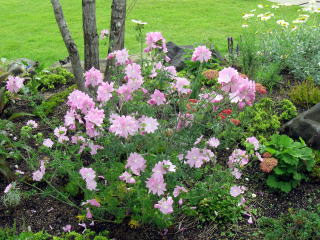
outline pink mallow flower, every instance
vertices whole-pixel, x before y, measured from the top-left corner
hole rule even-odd
[[[120,180],[125,182],[129,184],[134,184],[136,182],[134,178],[133,178],[131,174],[126,171],[124,173],[119,176],[119,178]]]
[[[179,196],[181,192],[186,192],[184,193],[188,192],[187,189],[183,188],[185,187],[180,186],[176,186],[174,189],[173,194],[174,197],[178,197]]]
[[[228,164],[227,162],[229,168],[233,168],[238,166],[239,165],[241,167],[245,165],[249,162],[249,157],[246,153],[246,151],[239,149],[235,149],[229,157],[229,159]]]
[[[183,129],[184,128],[190,126],[194,118],[193,114],[188,113],[184,114],[179,113],[178,116],[177,130]]]
[[[140,154],[136,153],[130,153],[129,157],[127,161],[126,168],[130,168],[132,172],[136,175],[140,176],[140,173],[144,171],[146,167],[146,160]]]
[[[17,77],[9,76],[6,85],[7,90],[11,92],[12,93],[18,93],[20,89],[24,86],[23,84],[24,80],[23,78]]]
[[[43,144],[45,146],[49,148],[53,148],[52,147],[54,143],[51,139],[47,138],[48,139],[44,139]]]
[[[120,50],[115,51],[116,64],[118,65],[122,65],[126,64],[129,58],[129,55],[128,50],[124,49]]]
[[[95,199],[91,199],[89,200],[88,200],[84,202],[81,204],[82,206],[88,204],[92,205],[90,206],[101,207],[101,204]]]
[[[164,104],[166,100],[165,96],[162,92],[157,89],[156,89],[152,95],[151,94],[151,98],[148,102],[149,104],[154,105],[159,105]]]
[[[153,173],[151,177],[147,179],[146,183],[146,187],[149,189],[149,193],[151,192],[154,194],[158,194],[156,195],[161,196],[166,190],[166,184],[164,181],[163,174]]]
[[[147,48],[144,49],[145,52],[149,52],[153,50],[154,49],[163,49],[161,50],[165,53],[167,52],[166,41],[160,32],[150,32],[146,34],[146,40]]]
[[[213,137],[209,139],[207,143],[209,143],[207,144],[213,148],[215,148],[219,146],[220,144],[220,142],[217,138]]]
[[[71,109],[77,110],[76,109],[80,110],[83,114],[87,114],[88,111],[95,106],[95,102],[94,101],[90,96],[85,93],[78,90],[74,90],[68,97],[67,105],[71,107]]]
[[[32,127],[30,128],[35,128],[33,129],[38,128],[38,124],[33,120],[28,120],[30,121],[27,121],[26,125]]]
[[[79,172],[81,176],[86,182],[86,186],[88,190],[96,190],[97,183],[96,182],[94,179],[95,179],[96,175],[95,171],[91,168],[83,168],[85,167],[81,168]]]
[[[193,147],[190,151],[188,151],[186,156],[185,158],[187,159],[186,164],[187,164],[191,167],[199,168],[206,162],[210,161],[211,158],[215,156],[214,155],[209,149],[202,149]]]
[[[175,78],[176,82],[177,83],[173,84],[173,88],[174,88],[179,92],[177,93],[183,94],[187,94],[191,92],[191,89],[187,88],[190,86],[190,81],[185,78],[177,77]]]
[[[107,29],[103,29],[102,31],[101,29],[100,36],[101,41],[102,40],[106,38],[109,34],[109,30]]]
[[[95,125],[99,127],[101,127],[102,124],[105,116],[104,112],[105,111],[97,108],[93,108],[89,110],[89,111],[84,118],[86,121],[90,122]]]
[[[140,128],[144,129],[143,130],[143,132],[150,133],[154,133],[158,128],[159,123],[158,122],[156,119],[150,117],[142,116],[139,120],[140,124]]]
[[[174,201],[173,201],[172,197],[168,197],[167,199],[163,198],[156,204],[155,203],[154,208],[158,208],[163,214],[168,214],[173,213],[173,206],[172,206]]]
[[[247,142],[253,145],[254,146],[254,150],[257,151],[259,148],[260,147],[259,142],[253,135],[252,137],[248,137],[246,140],[246,142]]]
[[[106,83],[104,82],[100,84],[97,91],[97,100],[100,102],[105,103],[109,101],[112,97],[112,92],[114,91],[113,84],[114,83]]]
[[[212,52],[205,46],[200,46],[196,48],[195,49],[192,56],[191,60],[194,61],[200,61],[201,63],[204,62],[209,62],[207,61],[211,58]]]
[[[238,86],[238,82],[239,74],[235,68],[229,67],[230,68],[225,68],[219,72],[218,83],[219,83],[223,86],[222,87],[221,89],[226,92],[235,92]]]
[[[111,126],[109,127],[109,131],[121,137],[128,138],[128,136],[132,136],[138,133],[139,127],[139,123],[134,117],[128,116],[120,116],[116,114],[112,114],[110,117]]]
[[[128,84],[124,84],[122,85],[118,88],[117,93],[121,96],[124,101],[128,101],[132,99],[132,94],[133,90],[131,86]]]
[[[67,225],[63,227],[62,228],[64,232],[70,232],[72,228],[72,226],[71,225]]]
[[[103,82],[103,76],[101,72],[93,67],[85,73],[85,87],[87,87],[91,85],[93,87],[95,87],[99,85]]]
[[[234,197],[236,197],[242,194],[243,194],[246,189],[246,187],[242,186],[232,186],[230,190],[230,195]]]
[[[13,186],[11,182],[9,185],[7,185],[4,191],[5,194],[9,192],[12,188]]]
[[[40,166],[39,170],[38,170],[34,172],[33,172],[32,176],[33,174],[33,180],[36,181],[41,181],[45,173],[45,169],[44,160],[41,160],[40,162]]]
[[[63,143],[65,141],[69,141],[69,138],[66,136],[67,130],[65,127],[61,126],[54,129],[54,135],[58,138],[58,142]]]

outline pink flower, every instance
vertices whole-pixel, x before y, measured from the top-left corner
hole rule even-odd
[[[30,121],[27,121],[26,125],[31,127],[35,129],[36,128],[38,128],[38,124],[33,120],[28,120]]]
[[[49,148],[53,148],[52,147],[54,143],[51,139],[47,138],[48,139],[44,139],[43,144],[45,146]]]
[[[242,175],[241,171],[237,168],[234,168],[231,173],[236,179],[240,179]]]
[[[88,219],[92,219],[92,217],[93,217],[91,212],[89,208],[86,208],[86,218]]]
[[[185,188],[180,186],[176,186],[174,189],[173,194],[174,197],[178,197],[179,196],[181,192],[188,192]]]
[[[191,60],[194,61],[206,62],[211,58],[212,52],[205,46],[200,46],[196,48],[195,47],[195,51],[193,53]]]
[[[97,150],[102,149],[104,149],[104,147],[100,145],[96,145],[91,142],[89,142],[88,147],[89,147],[91,151],[90,152],[91,155],[93,155],[97,154]]]
[[[150,32],[146,34],[146,40],[147,48],[143,50],[146,52],[149,52],[153,50],[154,49],[159,48],[157,49],[162,49],[165,54],[167,52],[166,41],[160,32]]]
[[[168,77],[173,78],[177,76],[177,72],[175,67],[173,66],[167,66],[169,67],[165,67],[165,70],[171,75]]]
[[[172,197],[168,197],[167,199],[163,198],[156,204],[155,203],[154,208],[158,208],[163,214],[168,214],[173,213],[173,201]]]
[[[105,116],[104,111],[97,108],[93,108],[89,110],[89,111],[84,118],[85,120],[90,122],[95,125],[100,127],[102,124]]]
[[[133,173],[139,176],[140,176],[140,172],[143,172],[145,170],[146,166],[146,160],[140,154],[136,153],[131,153],[127,161],[126,168],[130,168]]]
[[[226,92],[233,92],[236,90],[238,82],[239,74],[234,68],[230,67],[229,68],[225,68],[219,72],[218,82],[222,85],[222,87],[221,89]]]
[[[158,128],[159,123],[158,122],[156,119],[149,117],[143,116],[139,119],[140,125],[140,126],[143,130],[144,132],[149,133],[154,133]]]
[[[248,137],[246,140],[246,142],[247,142],[253,145],[254,146],[254,150],[257,151],[259,148],[260,147],[259,142],[253,135],[252,137]]]
[[[190,126],[194,118],[193,114],[188,113],[184,114],[179,113],[178,116],[177,130],[179,130],[186,127]]]
[[[132,87],[127,84],[123,84],[122,86],[118,88],[117,93],[123,97],[124,101],[128,101],[132,99],[132,95],[131,95],[133,91]]]
[[[106,38],[109,34],[109,30],[107,29],[103,29],[105,30],[101,30],[100,34],[100,38],[101,40]]]
[[[133,63],[132,64],[128,64],[125,68],[125,72],[127,79],[137,80],[142,79],[141,72],[141,66],[139,64]]]
[[[218,147],[220,144],[220,142],[217,138],[213,137],[209,139],[207,143],[208,143],[208,145],[214,148]]]
[[[9,76],[6,85],[7,90],[11,92],[12,93],[18,93],[20,89],[24,86],[23,84],[24,80],[23,78],[17,77]]]
[[[130,116],[121,116],[114,114],[110,116],[110,119],[111,125],[108,130],[116,135],[126,138],[128,138],[128,136],[132,136],[138,133],[139,127],[140,127],[138,121],[134,118]]]
[[[160,70],[164,67],[163,66],[161,62],[159,62],[155,64],[151,72],[151,75],[148,77],[153,78],[155,78],[158,74],[157,70],[158,71]]]
[[[82,203],[81,205],[84,206],[82,205],[90,204],[92,206],[99,207],[102,205],[95,199],[89,199],[91,200],[87,200],[87,201]]]
[[[160,91],[156,89],[152,95],[151,94],[151,98],[148,102],[149,104],[154,105],[160,105],[165,103],[166,99],[164,94]]]
[[[65,142],[63,141],[67,141],[70,139],[66,136],[67,130],[65,127],[61,126],[54,129],[54,134],[57,138],[58,136],[58,141],[61,143]]]
[[[196,145],[200,143],[203,138],[203,136],[202,134],[199,138],[198,137],[194,143],[194,145]]]
[[[5,194],[9,192],[12,188],[13,186],[11,182],[9,185],[7,185],[4,191]]]
[[[121,175],[120,174],[119,178],[121,181],[125,181],[126,183],[133,184],[136,182],[134,178],[133,178],[131,174],[126,171]]]
[[[240,195],[241,194],[243,194],[246,189],[244,186],[232,186],[230,190],[230,195],[234,197],[236,197]]]
[[[186,94],[191,92],[191,89],[187,88],[188,86],[189,88],[190,82],[190,81],[185,78],[177,77],[175,78],[176,82],[173,86],[173,87],[177,89],[178,92],[182,94]]]
[[[149,189],[149,193],[151,192],[154,194],[158,194],[156,195],[161,196],[166,190],[166,183],[164,183],[164,179],[162,174],[153,173],[151,177],[147,179],[146,183],[146,187]]]
[[[36,181],[41,181],[45,173],[45,169],[44,162],[42,159],[40,162],[40,166],[39,170],[38,170],[34,172],[33,173],[33,180]]]
[[[64,117],[64,126],[71,128],[69,129],[74,129],[76,128],[75,124],[76,114],[75,110],[71,110],[67,111],[67,112]]]
[[[211,159],[210,158],[214,156],[212,152],[210,150],[206,149],[201,149],[193,147],[190,151],[188,151],[186,156],[185,158],[187,159],[186,163],[191,167],[199,168],[204,164],[202,163],[207,162]]]
[[[229,157],[229,160],[227,164],[228,164],[229,168],[232,168],[238,165],[240,165],[240,167],[245,165],[249,162],[249,158],[245,151],[240,149],[235,149]]]
[[[87,87],[91,85],[92,87],[96,87],[97,86],[103,82],[103,76],[101,72],[93,67],[85,73],[85,87]]]
[[[114,90],[113,86],[113,82],[109,84],[104,82],[100,84],[97,91],[97,100],[104,103],[108,102],[111,98],[112,97],[112,93]]]
[[[119,65],[123,65],[127,63],[129,57],[128,50],[124,49],[120,50],[115,51],[116,64]]]
[[[95,106],[95,104],[92,98],[87,95],[87,94],[82,92],[78,90],[74,90],[68,97],[67,105],[71,107],[71,109],[75,109],[82,110],[80,111],[84,114],[87,114],[88,111]]]
[[[88,190],[96,190],[97,183],[96,182],[94,179],[95,179],[96,175],[95,171],[91,168],[83,168],[85,167],[81,168],[79,172],[81,176],[86,182],[86,186]]]
[[[70,232],[72,228],[72,226],[71,225],[67,225],[63,227],[62,228],[64,232]]]

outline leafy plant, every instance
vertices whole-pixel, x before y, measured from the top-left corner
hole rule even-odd
[[[295,86],[290,89],[289,96],[292,102],[297,105],[300,106],[309,108],[316,104],[320,102],[320,87],[317,87],[314,82],[313,79],[309,77],[304,81],[302,83]]]
[[[267,185],[272,188],[278,190],[288,193],[294,188],[299,185],[300,181],[308,179],[305,174],[308,170],[310,172],[315,163],[313,154],[312,149],[308,148],[305,143],[301,138],[300,142],[294,141],[289,137],[285,135],[278,135],[276,134],[271,136],[271,140],[264,145],[262,149],[263,152],[267,152],[272,154],[272,156],[278,160],[278,165],[274,168],[270,174],[267,179]]]
[[[288,213],[282,215],[276,219],[272,218],[263,217],[258,220],[259,227],[262,231],[265,240],[316,240],[320,238],[320,231],[319,233],[320,225],[320,207],[319,205],[313,210],[299,210],[289,209]]]

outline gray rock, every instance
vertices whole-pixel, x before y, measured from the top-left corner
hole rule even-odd
[[[291,120],[285,124],[284,125],[282,130],[288,135],[293,138],[297,138],[301,137],[308,145],[316,149],[320,149],[320,103],[318,103],[310,109],[300,114],[295,118]]]
[[[7,69],[8,73],[16,76],[27,72],[29,73],[33,73],[35,69],[38,65],[39,63],[26,58],[20,58],[13,61],[9,64]]]
[[[191,51],[195,48],[191,45],[183,46],[179,46],[172,42],[168,42],[167,45],[167,47],[168,51],[167,56],[171,59],[169,63],[175,67],[177,71],[181,71],[184,67],[185,65],[185,61],[189,59],[186,56],[187,52],[193,52]]]

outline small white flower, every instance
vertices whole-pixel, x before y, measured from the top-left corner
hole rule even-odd
[[[242,24],[242,28],[248,28],[250,26],[247,24]]]
[[[265,7],[261,4],[259,4],[258,7],[259,8],[261,9]]]
[[[252,193],[251,197],[252,195],[252,198],[256,198],[258,196],[256,194]]]
[[[271,8],[276,9],[280,7],[277,5],[272,5]]]
[[[146,22],[142,22],[141,20],[137,20],[133,19],[131,21],[139,25],[145,25],[148,23]]]

